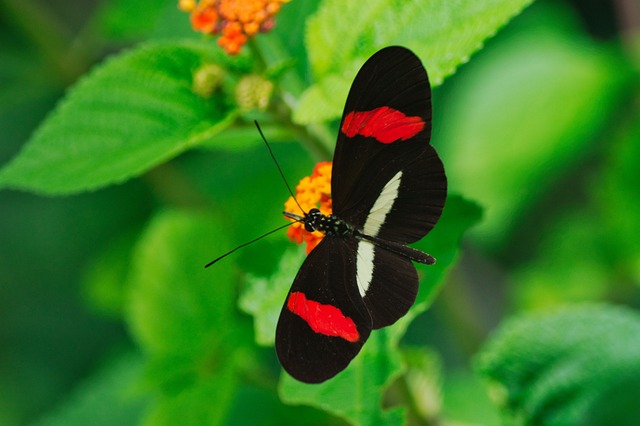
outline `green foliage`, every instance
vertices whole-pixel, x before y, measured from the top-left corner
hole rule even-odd
[[[486,220],[474,233],[485,244],[496,246],[519,223],[518,218],[558,180],[567,167],[574,167],[590,153],[589,144],[619,103],[622,94],[629,81],[629,76],[606,48],[589,39],[578,38],[540,13],[540,18],[515,31],[511,38],[487,50],[472,74],[462,76],[452,95],[457,99],[443,118],[442,148],[445,158],[452,158],[449,172],[451,187],[487,205]]]
[[[454,195],[449,197],[445,210],[437,228],[424,239],[423,246],[432,253],[443,253],[435,266],[425,268],[425,276],[421,283],[421,291],[415,304],[407,316],[390,328],[374,331],[361,352],[345,371],[330,381],[317,385],[308,385],[298,382],[286,375],[282,377],[279,390],[281,398],[287,403],[311,405],[344,418],[354,424],[396,424],[405,417],[401,409],[381,411],[380,406],[383,395],[391,382],[404,371],[398,352],[398,343],[411,319],[425,310],[442,283],[445,271],[455,260],[462,232],[479,220],[480,212],[477,206]],[[257,343],[264,345],[273,345],[276,324],[284,300],[301,262],[300,252],[288,252],[283,257],[278,267],[270,278],[247,276],[247,287],[240,299],[240,306],[246,312],[254,315],[254,325]]]
[[[599,225],[599,221],[591,212],[569,211],[561,216],[540,242],[540,250],[546,254],[543,258],[534,260],[513,272],[513,279],[520,284],[514,294],[515,303],[525,309],[539,309],[546,306],[560,304],[567,301],[580,302],[599,299],[605,297],[610,287],[607,282],[607,250],[603,242],[607,239],[606,231]],[[579,259],[575,259],[576,246],[581,252]],[[559,287],[556,283],[563,283]],[[556,287],[550,292],[552,286]]]
[[[214,219],[201,213],[168,211],[158,214],[141,237],[133,255],[130,283],[130,303],[127,316],[134,338],[150,357],[151,363],[147,378],[151,385],[160,386],[162,395],[150,415],[150,424],[174,424],[182,420],[192,424],[218,424],[224,419],[237,387],[241,370],[248,367],[244,364],[249,358],[247,351],[251,339],[246,318],[240,317],[235,308],[235,293],[232,285],[219,286],[215,283],[232,283],[233,275],[231,265],[221,265],[213,275],[203,268],[211,240],[225,243],[222,225]],[[211,411],[210,400],[216,401],[216,409]]]
[[[639,108],[635,107],[625,115],[618,131],[608,138],[611,148],[606,159],[607,166],[598,175],[594,176],[591,190],[594,200],[593,210],[598,220],[609,239],[603,237],[598,241],[603,249],[602,258],[609,264],[619,260],[625,273],[634,276],[636,283],[640,283],[640,248],[630,236],[635,235],[635,231],[640,228],[640,218],[637,205],[634,201],[640,190],[640,176],[637,172],[635,159],[640,158],[640,121],[636,120]]]
[[[305,257],[304,250],[289,250],[283,254],[277,269],[271,277],[267,278],[250,275],[246,277],[246,288],[239,300],[239,305],[242,310],[254,317],[255,340],[258,344],[266,346],[274,346],[275,331],[279,315],[291,285]]]
[[[167,24],[171,26],[174,31],[185,37],[191,35],[186,24],[187,16],[176,13],[171,13],[176,11],[176,2],[169,0],[141,0],[137,1],[123,0],[113,0],[103,4],[99,14],[95,18],[96,24],[102,34],[111,39],[118,40],[137,39],[160,32],[166,32],[166,29],[160,29]],[[173,23],[162,18],[166,15],[171,15]],[[163,25],[159,25],[161,21]]]
[[[112,361],[82,385],[62,404],[53,412],[37,423],[38,426],[78,426],[90,424],[98,426],[106,426],[120,424],[135,424],[140,422],[149,403],[149,398],[136,390],[136,384],[142,372],[143,360],[140,355],[131,353],[120,357]]]
[[[285,374],[280,383],[280,395],[284,401],[298,404],[303,403],[318,407],[344,418],[353,424],[364,425],[389,424],[398,424],[405,416],[404,410],[397,408],[386,411],[380,410],[383,395],[392,381],[405,372],[398,349],[398,344],[411,320],[420,313],[424,312],[442,284],[446,269],[455,261],[462,233],[479,219],[480,212],[477,206],[459,197],[450,195],[438,226],[422,242],[430,252],[443,254],[434,266],[425,267],[419,294],[415,303],[407,315],[391,326],[380,330],[375,330],[359,354],[344,371],[332,380],[316,385],[309,385],[298,382]]]
[[[0,300],[2,348],[0,355],[0,424],[92,424],[207,425],[356,424],[631,424],[637,415],[640,271],[639,218],[640,97],[638,44],[618,22],[585,3],[580,17],[563,2],[520,0],[429,0],[356,2],[295,0],[282,5],[269,32],[256,34],[236,57],[226,55],[212,38],[195,33],[174,0],[109,0],[95,4],[3,2],[0,23],[0,206]],[[305,253],[279,232],[240,250],[208,269],[202,268],[210,260],[285,223],[279,213],[288,194],[252,122],[258,120],[291,186],[310,172],[315,161],[330,158],[345,97],[356,71],[373,52],[390,44],[409,46],[424,61],[434,88],[433,143],[443,159],[451,188],[439,225],[415,246],[438,258],[434,266],[417,265],[421,291],[408,314],[391,327],[374,331],[361,352],[343,373],[319,385],[301,384],[282,372],[272,347],[278,314]],[[485,338],[507,312],[514,315],[483,348]],[[487,381],[494,404],[469,366],[477,350],[476,373]]]
[[[230,124],[233,113],[224,98],[211,103],[197,96],[191,89],[193,71],[204,61],[209,48],[207,44],[175,43],[144,46],[110,60],[81,81],[40,128],[23,150],[0,174],[0,186],[19,188],[50,194],[71,193],[97,188],[136,176],[215,135]]]
[[[225,321],[233,321],[234,300],[232,287],[216,288],[215,281],[231,281],[233,272],[230,265],[223,265],[217,269],[215,277],[203,268],[211,241],[215,240],[225,245],[224,235],[221,231],[222,225],[208,214],[168,211],[160,213],[150,224],[141,237],[133,254],[130,283],[130,305],[128,311],[133,334],[137,341],[151,353],[163,354],[175,352],[189,356],[198,353],[219,339],[221,344],[224,340]]]
[[[394,348],[393,341],[398,339],[397,326],[374,331],[371,335],[363,349],[347,368],[334,379],[322,383],[318,385],[309,385],[298,382],[286,374],[281,380],[279,390],[280,397],[284,402],[292,404],[306,404],[314,406],[344,418],[351,424],[366,425],[389,424],[397,424],[402,423],[405,415],[402,409],[396,407],[389,410],[381,410],[381,398],[385,387],[391,383],[391,379],[395,378],[401,369],[401,361],[400,354]]]
[[[530,0],[488,0],[472,2],[466,1],[398,1],[380,0],[368,2],[366,9],[357,3],[347,3],[337,0],[324,1],[316,15],[310,20],[306,37],[310,55],[310,65],[317,82],[303,94],[294,116],[295,121],[301,123],[317,122],[340,117],[343,108],[342,99],[346,98],[352,80],[363,62],[381,46],[400,45],[413,49],[423,60],[428,69],[432,84],[438,85],[482,46],[483,42],[532,1]],[[358,16],[357,20],[344,18]]]
[[[441,411],[442,397],[441,391],[442,385],[442,362],[438,354],[419,347],[411,347],[403,349],[403,356],[406,366],[406,384],[408,393],[412,396],[413,400],[415,422],[420,421],[428,423],[437,421]]]
[[[622,308],[605,305],[587,305],[567,308],[543,315],[527,315],[513,319],[502,327],[487,345],[478,358],[478,370],[492,382],[493,393],[502,405],[524,424],[567,425],[583,424],[594,425],[633,424],[640,415],[636,394],[640,380],[640,316],[635,312]]]
[[[496,406],[490,401],[485,384],[478,378],[468,371],[457,371],[447,375],[442,387],[442,411],[439,416],[461,424],[479,424],[487,426],[496,426],[505,424],[501,420],[500,414]]]
[[[87,302],[93,309],[106,315],[118,316],[122,315],[127,299],[128,285],[127,281],[129,273],[130,263],[129,255],[138,237],[138,233],[129,233],[122,235],[105,248],[103,252],[96,256],[88,267],[83,282],[84,295]]]

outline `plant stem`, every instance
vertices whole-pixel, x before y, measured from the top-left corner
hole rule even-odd
[[[318,160],[326,160],[332,158],[333,146],[332,136],[326,125],[320,124],[312,124],[304,126],[293,122],[292,117],[292,112],[295,107],[295,101],[296,97],[292,94],[282,92],[281,86],[277,85],[281,92],[272,99],[269,111],[275,118],[280,123],[297,138],[304,147]],[[268,69],[269,66],[258,44],[254,40],[250,40],[249,45],[256,60],[263,71]],[[290,71],[286,73],[288,78],[299,80],[299,78],[295,72]]]

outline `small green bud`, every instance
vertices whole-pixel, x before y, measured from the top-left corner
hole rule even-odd
[[[204,64],[195,71],[193,78],[193,84],[192,89],[194,93],[204,98],[210,98],[221,85],[224,77],[224,69],[216,64]]]
[[[268,106],[273,90],[273,83],[261,76],[253,74],[243,77],[238,83],[236,90],[236,100],[239,107],[244,110],[256,109],[265,110]]]

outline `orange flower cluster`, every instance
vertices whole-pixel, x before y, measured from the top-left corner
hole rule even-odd
[[[191,22],[194,30],[209,34],[222,34],[217,43],[229,54],[237,54],[250,37],[259,32],[266,32],[272,29],[274,25],[274,16],[279,10],[282,4],[291,0],[179,0],[179,9],[191,13]]]
[[[331,187],[332,162],[320,162],[315,166],[311,175],[303,178],[296,187],[296,198],[301,207],[307,212],[313,208],[317,208],[325,215],[331,214],[332,210]],[[291,241],[300,244],[305,242],[307,255],[312,251],[322,239],[324,235],[318,231],[311,233],[305,230],[304,226],[301,222],[296,222],[288,229],[287,234]],[[285,211],[302,216],[304,214],[298,206],[292,196],[285,203]]]

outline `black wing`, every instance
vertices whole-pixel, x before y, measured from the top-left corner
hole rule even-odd
[[[374,235],[396,242],[407,243],[419,240],[433,227],[439,218],[446,198],[446,179],[443,166],[433,147],[429,144],[432,118],[430,85],[426,71],[418,58],[408,49],[395,46],[380,50],[365,63],[357,75],[350,91],[341,124],[333,162],[332,185],[333,213],[359,228],[364,228],[373,206],[385,189],[389,192],[391,207],[382,217],[371,217],[370,221],[378,220]],[[399,175],[398,186],[393,189],[385,186]]]
[[[357,271],[357,279],[360,293],[371,316],[373,329],[378,329],[392,324],[407,313],[415,301],[419,286],[417,271],[410,260],[402,256],[376,246],[367,241],[359,241],[358,246]]]
[[[295,379],[308,383],[317,383],[327,380],[343,370],[358,353],[369,336],[372,328],[372,319],[357,289],[356,281],[355,246],[357,241],[326,237],[320,243],[308,256],[297,275],[280,314],[276,332],[276,351],[282,367]]]

